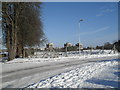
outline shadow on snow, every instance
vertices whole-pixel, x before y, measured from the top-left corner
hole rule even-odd
[[[97,79],[92,79],[90,80],[86,80],[87,82],[97,84],[108,86],[115,87],[113,88],[118,88],[118,86],[120,82],[116,81],[103,80]]]

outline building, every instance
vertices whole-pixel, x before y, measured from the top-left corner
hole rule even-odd
[[[78,43],[74,45],[78,47],[78,50],[79,48],[82,49],[83,49],[83,45],[81,43]]]
[[[72,45],[72,44],[68,42],[64,44],[64,47],[71,47]]]
[[[53,43],[49,43],[47,44],[46,45],[46,49],[51,49],[55,46],[54,45]]]

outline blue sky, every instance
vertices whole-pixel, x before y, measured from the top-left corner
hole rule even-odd
[[[56,47],[61,47],[65,44],[63,43],[69,42],[73,44],[76,44],[78,41],[78,34],[79,30],[78,26],[78,22],[81,18],[85,20],[81,22],[80,23],[80,40],[82,44],[86,47],[91,45],[94,46],[98,45],[102,45],[106,42],[112,42],[118,39],[118,7],[117,2],[43,2],[42,7],[42,17],[44,28],[45,33],[47,38],[48,38],[49,42],[53,42]]]

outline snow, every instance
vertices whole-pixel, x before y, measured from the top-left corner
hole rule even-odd
[[[74,60],[75,62],[75,60],[79,60],[94,59],[102,58],[113,57],[118,57],[118,53],[114,54],[104,54],[96,55],[98,54],[93,55],[89,55],[79,56],[73,56],[65,57],[51,58],[18,58],[8,62],[2,63],[2,72],[0,72],[0,74],[3,72],[8,72],[16,70],[28,68],[33,67],[35,67],[48,64],[48,63],[52,64],[50,63],[61,62],[66,62],[66,61],[70,62]]]
[[[68,57],[61,56],[57,58],[53,58],[47,57],[49,58],[43,58],[39,57],[39,52],[37,57],[25,58],[18,58],[8,62],[0,62],[1,68],[2,69],[0,73],[0,75],[2,75],[4,74],[4,76],[0,76],[0,80],[2,80],[1,78],[5,78],[10,75],[10,77],[11,76],[16,74],[12,73],[9,74],[9,72],[16,71],[20,71],[24,73],[26,69],[34,68],[42,66],[51,65],[51,66],[58,65],[61,63],[67,63],[76,61],[82,62],[86,61],[87,62],[94,60],[96,61],[100,61],[101,59],[101,62],[97,62],[84,64],[79,66],[71,66],[68,68],[64,68],[54,71],[53,70],[48,72],[48,71],[43,72],[45,73],[39,73],[39,72],[32,75],[27,76],[7,82],[1,84],[1,81],[0,84],[1,85],[0,87],[7,87],[5,86],[11,87],[9,86],[16,88],[25,86],[30,84],[30,87],[36,87],[40,88],[43,87],[47,88],[52,87],[59,87],[57,88],[66,87],[80,87],[78,88],[84,87],[82,88],[91,87],[115,87],[114,83],[116,83],[118,78],[117,76],[113,74],[114,72],[117,73],[119,73],[113,69],[116,69],[117,67],[117,61],[115,60],[111,60],[102,62],[102,59],[107,60],[109,57],[109,59],[118,58],[118,53],[113,53],[109,54],[110,51],[106,50],[101,54],[98,49],[95,51],[91,51],[93,52],[92,56],[87,50],[88,54],[84,53],[85,54],[73,54],[78,52],[68,52]],[[105,84],[110,82],[114,82],[112,83],[114,86]],[[107,82],[103,85],[101,84],[105,82]],[[96,84],[98,83],[99,80],[100,82],[100,84]],[[8,73],[9,75],[8,75],[3,73]],[[32,85],[31,85],[32,83],[37,83]],[[103,73],[105,74],[100,74]],[[86,52],[85,50],[84,52]],[[77,68],[78,67],[80,68]],[[74,70],[71,70],[72,69]],[[69,71],[70,70],[72,71]],[[16,73],[17,75],[17,72]],[[54,75],[56,76],[53,76]],[[51,77],[52,76],[54,77]],[[49,77],[51,78],[48,78]],[[40,81],[41,80],[43,81]],[[39,81],[41,82],[38,82]]]
[[[118,61],[120,61],[120,59],[116,59],[112,60],[107,60],[95,62],[85,64],[81,67],[62,73],[59,74],[48,78],[40,81],[40,82],[33,84],[28,86],[27,88],[118,88],[118,77],[119,79],[118,75],[119,71],[118,73]]]
[[[91,50],[93,51],[87,50],[85,50],[81,52],[80,51],[80,55],[79,52],[75,51],[67,52],[68,53],[68,57],[65,57],[64,54],[66,53],[62,52],[59,52],[63,54],[64,55],[54,58],[49,58],[51,57],[43,58],[39,57],[43,55],[40,55],[44,53],[42,52],[37,52],[37,55],[32,56],[34,57],[24,58],[18,58],[8,62],[3,62],[9,64],[18,63],[33,62],[33,63],[37,62],[38,63],[45,62],[58,61],[62,61],[67,60],[71,58],[85,59],[88,58],[98,58],[107,57],[114,56],[118,56],[118,53],[115,53],[114,55],[113,51],[109,50],[103,50],[105,51],[99,50]],[[92,52],[92,56],[91,54]]]

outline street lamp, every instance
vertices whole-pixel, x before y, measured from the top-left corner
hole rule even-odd
[[[78,41],[79,49],[79,54],[80,52],[80,22],[84,20],[82,19],[80,19],[78,23],[79,28],[78,32],[79,30],[78,35],[79,33],[78,37],[79,43]]]

